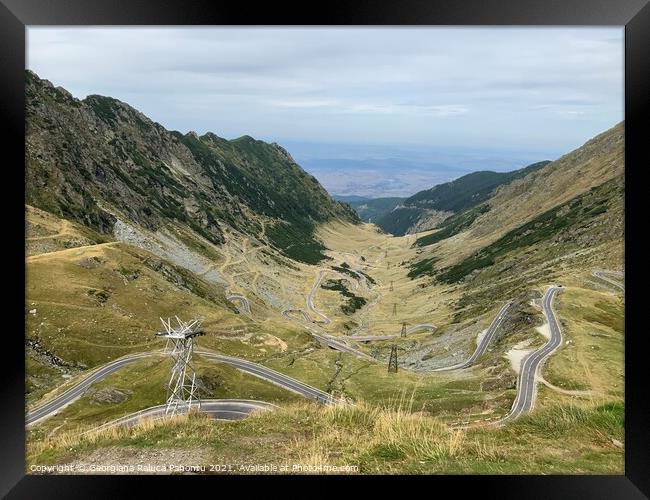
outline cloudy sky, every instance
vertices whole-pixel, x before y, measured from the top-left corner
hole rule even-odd
[[[246,134],[266,140],[295,145],[296,150],[305,151],[304,158],[319,156],[304,144],[330,144],[329,157],[337,144],[456,150],[498,151],[501,157],[553,158],[576,147],[623,119],[623,28],[611,28],[299,28],[40,28],[28,28],[28,68],[81,98],[94,93],[122,99],[171,130],[212,132],[229,139]]]

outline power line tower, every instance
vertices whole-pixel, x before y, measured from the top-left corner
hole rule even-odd
[[[391,351],[388,366],[388,373],[397,373],[398,369],[397,360],[397,353],[398,353],[396,344],[391,345]]]
[[[195,337],[204,335],[203,331],[198,330],[201,322],[197,319],[186,323],[175,316],[178,326],[172,326],[172,320],[160,318],[166,331],[156,333],[156,335],[167,339],[165,350],[172,357],[173,363],[168,384],[166,415],[188,412],[193,402],[197,402],[200,409],[200,402],[196,388],[196,373],[190,362],[192,357]]]
[[[394,289],[393,282],[392,280],[390,283],[389,291],[391,291],[391,293]]]
[[[387,250],[385,250],[384,257],[385,259],[387,256]]]
[[[402,325],[402,327],[400,335],[402,337],[406,337],[407,333],[406,326],[406,322],[403,322]]]
[[[393,305],[393,311],[392,313],[394,317],[396,314],[397,309],[397,305],[395,302]]]

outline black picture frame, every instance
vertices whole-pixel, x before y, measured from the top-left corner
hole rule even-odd
[[[375,1],[332,1],[316,5],[308,3],[280,5],[272,1],[253,6],[247,3],[169,0],[0,0],[0,107],[1,113],[0,128],[4,142],[2,175],[6,182],[3,196],[5,221],[14,223],[15,235],[7,238],[7,262],[18,262],[26,256],[20,239],[24,232],[24,192],[17,187],[24,178],[24,102],[25,26],[30,25],[455,25],[590,25],[625,26],[625,178],[626,182],[625,231],[626,290],[625,324],[627,335],[625,346],[626,377],[625,476],[435,476],[403,478],[433,494],[448,487],[464,494],[469,486],[484,498],[587,498],[602,499],[647,498],[650,494],[650,398],[645,396],[646,356],[642,347],[641,316],[641,277],[637,270],[641,245],[641,225],[644,221],[641,174],[650,164],[649,151],[643,125],[650,113],[650,7],[647,0],[438,0],[434,1],[408,0],[379,3]],[[17,327],[3,329],[2,377],[0,381],[2,435],[0,441],[0,494],[9,498],[53,498],[81,496],[85,498],[128,498],[135,495],[134,478],[109,476],[25,476],[25,456],[24,337],[24,320],[16,319],[24,308],[24,298],[13,285],[5,286],[7,314]],[[365,486],[384,486],[387,477],[327,477],[329,481],[361,482]],[[167,493],[188,488],[187,481],[163,476],[155,480]],[[7,265],[14,268],[18,288],[24,285],[24,267]],[[298,479],[290,476],[292,488],[304,487],[310,477]],[[287,476],[276,476],[278,491],[288,487]],[[250,485],[251,477],[231,478],[241,486]],[[140,478],[151,482],[152,477]]]

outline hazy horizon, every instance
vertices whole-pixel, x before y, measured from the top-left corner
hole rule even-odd
[[[462,149],[400,146],[353,145],[288,142],[281,144],[304,169],[316,177],[330,194],[340,197],[355,195],[369,198],[392,197],[409,197],[417,192],[479,170],[490,170],[500,172],[512,171],[543,160],[555,160],[567,152],[554,152]]]
[[[623,120],[623,27],[489,27],[371,28],[93,27],[27,27],[27,67],[81,99],[90,94],[110,95],[131,105],[170,130],[212,132],[229,140],[244,135],[283,145],[305,169],[317,177],[330,193],[377,196],[405,196],[475,170],[512,170],[540,160],[555,159]]]

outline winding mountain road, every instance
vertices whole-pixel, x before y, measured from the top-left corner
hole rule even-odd
[[[400,337],[401,335],[401,331],[400,333],[380,335],[353,335],[345,337],[346,341],[350,340],[364,342],[373,341],[388,340]],[[417,332],[426,330],[430,331],[434,331],[438,328],[432,324],[418,324],[406,329],[406,335],[410,335]]]
[[[313,302],[313,297],[315,292],[319,286],[325,274],[330,271],[326,270],[320,270],[317,279],[312,288],[308,294],[306,299],[306,303],[309,310],[313,313],[321,317],[323,319],[319,323],[326,324],[330,324],[331,321],[326,315],[315,309]]]
[[[245,418],[255,411],[269,411],[278,407],[270,403],[252,400],[230,399],[209,399],[205,400],[201,400],[200,405],[192,405],[192,409],[195,409],[217,420],[227,421],[240,420]],[[87,433],[92,433],[104,430],[118,426],[132,427],[144,419],[150,419],[157,420],[165,418],[166,405],[164,404],[152,407],[127,415],[106,423],[87,431]]]
[[[536,385],[538,372],[541,365],[562,343],[562,337],[561,330],[552,306],[552,302],[556,294],[561,288],[552,285],[545,293],[542,299],[542,306],[543,312],[549,324],[551,337],[545,345],[539,349],[527,355],[522,361],[517,386],[518,391],[511,410],[504,418],[493,423],[495,424],[503,424],[515,419],[533,409],[536,395]]]
[[[315,331],[315,325],[305,324],[303,326],[311,333],[312,337],[321,343],[333,349],[348,353],[369,360],[376,361],[376,359],[369,355],[348,345],[340,339],[323,333],[322,330]],[[301,314],[305,322],[306,323],[315,323],[305,311],[301,309],[285,309],[282,313],[286,318],[295,321],[297,320],[289,315],[292,313]]]
[[[303,396],[325,404],[335,404],[340,401],[328,393],[285,375],[260,364],[239,358],[219,354],[207,351],[200,351],[198,350],[194,352],[201,355],[207,359],[228,364],[242,371],[268,381],[274,384]]]
[[[31,426],[55,414],[80,397],[90,386],[129,364],[148,357],[165,355],[164,351],[152,351],[124,356],[95,369],[77,383],[60,394],[28,411],[26,418],[26,426]],[[551,325],[551,330],[554,335],[546,346],[528,356],[523,362],[517,398],[510,413],[500,423],[516,418],[532,408],[535,388],[535,374],[538,366],[561,342],[561,335],[551,307],[551,301],[558,288],[551,288],[544,297],[544,311]],[[211,361],[226,363],[240,370],[298,394],[324,404],[336,404],[341,401],[330,394],[257,363],[208,351],[197,350],[196,353]],[[203,400],[201,406],[201,411],[221,420],[233,420],[244,418],[254,410],[269,410],[274,406],[268,402],[245,400]],[[511,303],[507,303],[501,309],[483,337],[473,355],[466,361],[460,364],[434,370],[439,371],[465,368],[471,365],[483,354],[503,320]],[[144,418],[163,418],[165,405],[158,405],[120,418],[99,427],[103,428],[116,425],[133,425]],[[312,332],[314,338],[335,349],[374,361],[374,358],[349,346],[343,342]],[[415,325],[411,330],[426,327],[433,327],[433,325]]]
[[[232,302],[239,302],[242,308],[247,314],[251,315],[251,309],[249,300],[243,295],[239,294],[230,294],[226,296],[226,299]]]
[[[401,336],[401,332],[397,334],[390,334],[373,336],[369,335],[353,335],[345,337],[337,337],[320,332],[315,332],[310,326],[306,326],[314,338],[324,344],[334,349],[354,355],[372,361],[377,361],[375,358],[363,352],[348,345],[349,340],[361,342],[377,341],[394,339]],[[467,368],[476,362],[479,357],[484,354],[512,304],[508,302],[501,309],[480,341],[474,353],[464,362],[447,367],[438,368],[431,371],[443,371]],[[326,324],[330,324],[331,320],[323,313],[315,309],[313,302],[314,294],[318,288],[326,272],[337,272],[325,269],[321,269],[315,282],[307,296],[306,300],[308,308],[323,319],[317,322],[311,318],[308,313],[301,309],[286,309],[281,313],[289,319],[294,320],[289,313],[300,313],[306,322]],[[437,326],[430,324],[419,324],[411,327],[407,330],[407,335],[422,330],[435,330]]]
[[[610,276],[614,276],[618,278],[623,278],[625,273],[614,271],[597,270],[592,273],[592,275],[606,282],[617,289],[624,292],[624,285],[618,281],[610,278]]]
[[[56,413],[83,395],[84,392],[94,383],[102,380],[108,376],[131,363],[147,357],[158,356],[164,355],[162,351],[153,351],[150,352],[128,355],[110,362],[92,371],[76,384],[59,395],[48,401],[35,407],[27,412],[26,421],[26,425],[29,426]]]
[[[164,356],[163,351],[153,351],[125,356],[100,367],[94,370],[73,386],[61,394],[27,412],[26,425],[30,426],[53,415],[82,396],[85,391],[93,384],[105,378],[125,366],[141,359],[154,356]],[[328,393],[273,370],[263,365],[242,359],[211,352],[197,350],[196,353],[211,361],[222,362],[232,366],[241,371],[255,376],[305,397],[312,399],[324,404],[335,404],[340,401]]]
[[[324,334],[318,336],[320,340],[325,342],[331,347],[360,356],[375,359],[355,349],[348,346],[344,341],[351,340],[364,342],[393,339],[400,336],[400,334],[391,334],[376,336],[358,336],[352,335],[345,338],[340,338]],[[324,276],[328,273],[341,274],[340,272],[328,269],[321,269],[315,282],[308,294],[306,300],[307,306],[310,311],[322,318],[322,321],[315,321],[304,311],[300,309],[286,309],[282,313],[286,318],[292,319],[289,315],[290,312],[297,312],[302,313],[304,319],[313,323],[330,324],[331,322],[330,318],[316,309],[313,303],[314,295],[318,288]],[[437,326],[430,324],[420,324],[410,327],[407,331],[407,335],[422,330],[435,330]],[[368,288],[368,283],[365,277],[360,273],[354,269],[350,269],[363,283],[366,288]],[[350,280],[348,276],[343,276],[344,279]]]
[[[286,309],[282,311],[282,315],[286,317],[287,319],[294,320],[291,316],[289,315],[293,313],[297,314],[301,314],[305,322],[313,322],[311,318],[304,310],[300,309]]]
[[[478,359],[481,356],[485,353],[496,332],[506,316],[509,308],[511,307],[512,303],[508,301],[500,310],[481,339],[475,351],[466,361],[450,366],[433,369],[432,371],[446,371],[466,368],[474,364]]]
[[[329,336],[320,335],[312,332],[312,336],[317,340],[330,347],[336,350],[357,356],[358,357],[372,361],[377,361],[375,358],[346,344],[346,343],[333,337]]]

